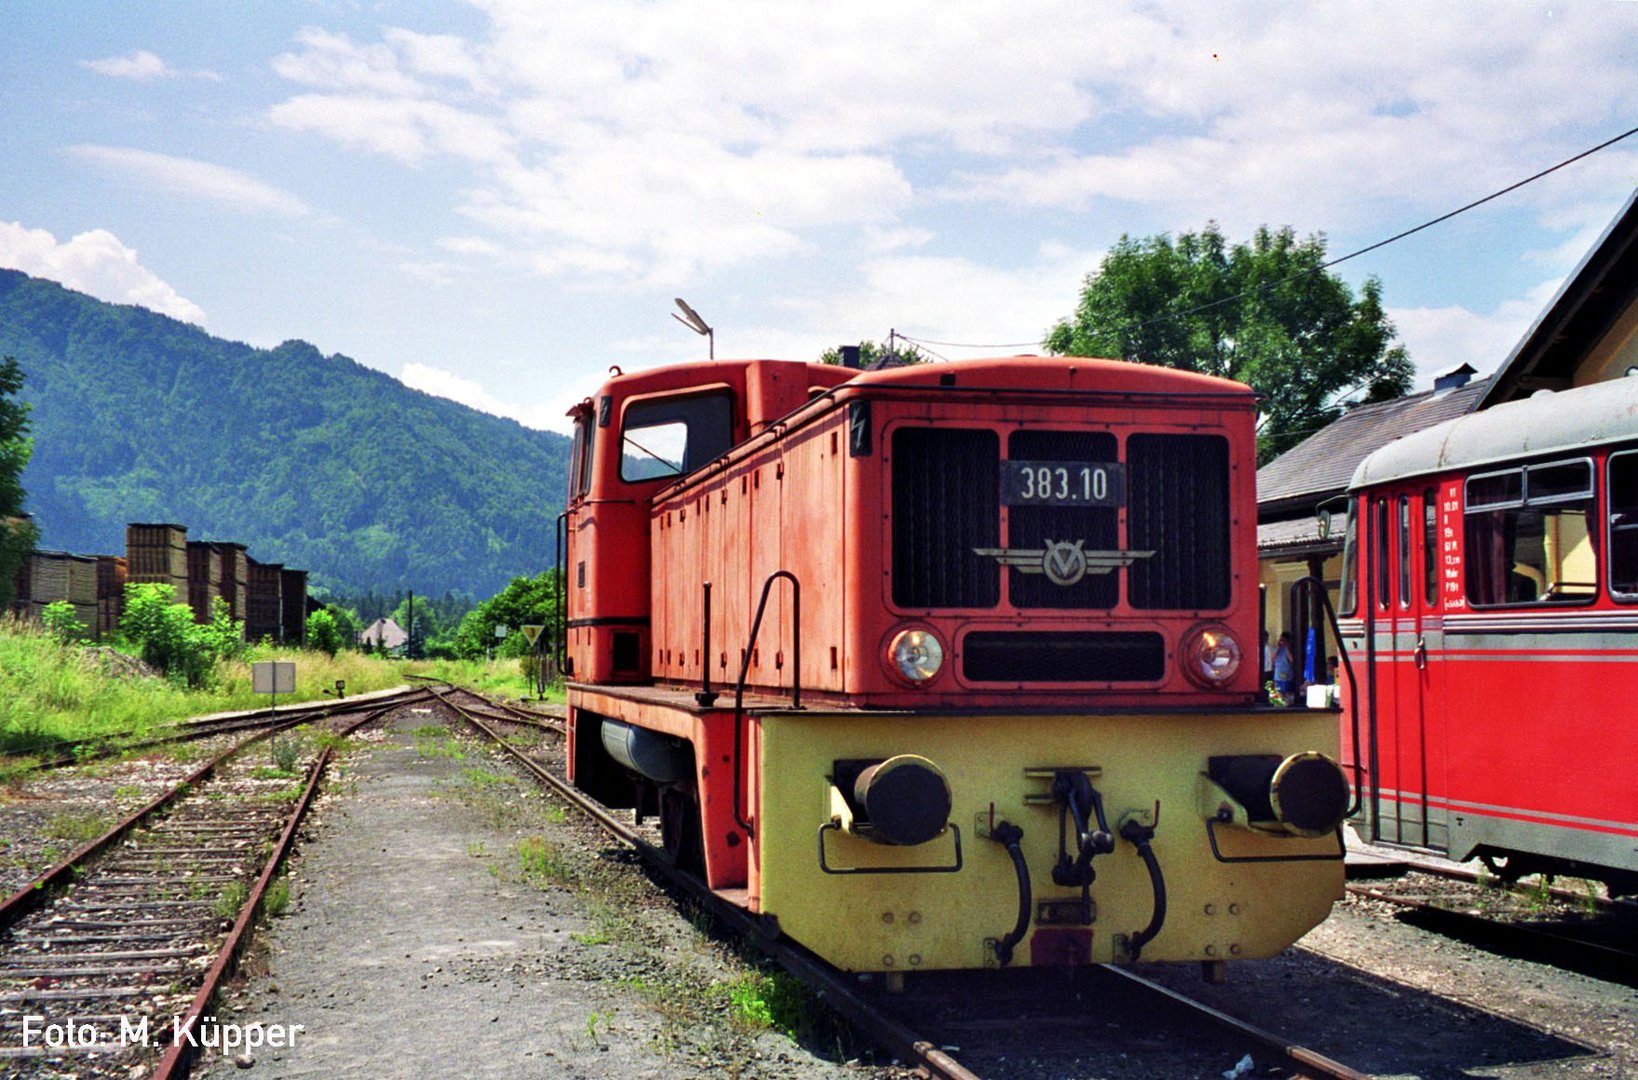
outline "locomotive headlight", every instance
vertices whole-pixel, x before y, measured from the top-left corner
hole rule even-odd
[[[1191,681],[1204,688],[1215,689],[1223,686],[1233,679],[1241,664],[1242,655],[1240,646],[1230,631],[1222,624],[1204,624],[1193,629],[1185,638],[1181,652],[1181,662],[1185,673]]]
[[[889,670],[914,685],[925,685],[941,672],[944,661],[944,648],[938,637],[930,629],[914,627],[901,630],[891,636],[886,653],[886,665]]]

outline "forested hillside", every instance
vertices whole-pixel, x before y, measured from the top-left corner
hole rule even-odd
[[[0,355],[14,355],[23,369],[36,449],[23,479],[44,547],[88,553],[121,553],[127,521],[173,522],[189,526],[189,538],[243,541],[255,558],[307,568],[314,584],[350,592],[401,587],[491,595],[517,575],[532,575],[551,563],[554,519],[561,509],[568,440],[407,388],[389,376],[295,340],[268,351],[218,339],[195,327],[141,308],[108,304],[16,271],[0,270]]]

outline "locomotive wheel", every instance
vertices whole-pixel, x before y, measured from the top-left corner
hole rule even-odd
[[[662,848],[667,861],[675,867],[704,878],[704,865],[699,804],[689,793],[673,786],[664,789],[660,797],[660,817]]]

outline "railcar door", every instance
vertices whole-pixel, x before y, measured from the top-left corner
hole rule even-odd
[[[1369,500],[1370,574],[1375,712],[1371,726],[1372,782],[1376,839],[1391,843],[1428,847],[1444,824],[1442,810],[1435,811],[1431,793],[1442,770],[1442,739],[1429,729],[1438,715],[1433,703],[1434,663],[1442,651],[1440,624],[1434,616],[1429,571],[1436,567],[1430,529],[1426,491],[1404,490],[1373,494]]]

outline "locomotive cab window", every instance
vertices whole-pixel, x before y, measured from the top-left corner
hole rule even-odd
[[[1592,463],[1585,459],[1534,465],[1470,477],[1466,485],[1465,519],[1467,599],[1477,606],[1585,601],[1596,593],[1596,559],[1588,523],[1592,507]]]
[[[1608,464],[1609,545],[1608,550],[1610,590],[1618,598],[1624,600],[1638,600],[1638,450],[1611,454]]]
[[[569,473],[569,498],[571,502],[587,493],[590,488],[595,430],[589,406],[586,411],[576,417]]]
[[[689,397],[632,402],[624,411],[620,473],[622,481],[635,482],[683,475],[696,469],[727,452],[732,446],[732,415],[730,394],[722,393]]]

